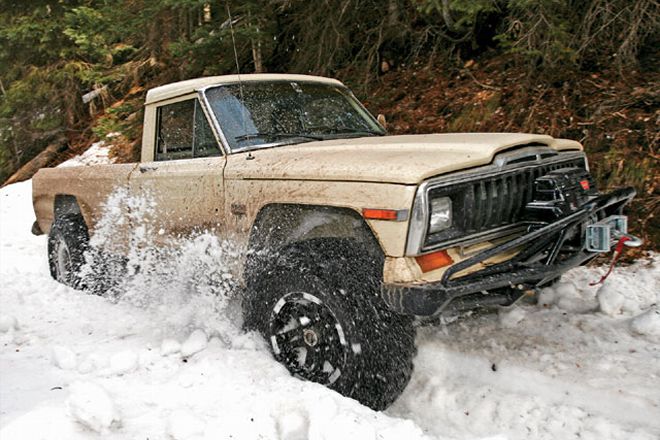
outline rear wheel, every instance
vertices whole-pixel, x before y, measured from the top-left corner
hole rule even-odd
[[[63,284],[76,288],[82,288],[82,283],[81,270],[84,263],[84,253],[88,246],[89,238],[88,232],[84,221],[80,215],[66,215],[55,219],[51,228],[48,239],[48,252],[50,272],[52,277]]]
[[[363,251],[347,245],[344,240],[313,240],[294,247],[285,252],[274,266],[263,270],[244,305],[247,326],[258,330],[267,341],[275,358],[296,377],[325,385],[378,411],[387,408],[403,391],[412,373],[412,359],[415,352],[414,333],[411,319],[394,314],[381,306],[368,257]]]

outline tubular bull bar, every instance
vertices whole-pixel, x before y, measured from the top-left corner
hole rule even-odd
[[[594,198],[570,214],[551,223],[538,223],[530,226],[535,228],[521,236],[483,251],[448,268],[440,281],[421,284],[381,284],[381,295],[387,306],[398,313],[420,316],[432,316],[440,313],[453,303],[475,305],[500,304],[514,301],[526,292],[547,283],[572,268],[585,263],[597,256],[599,252],[589,251],[585,245],[567,252],[563,248],[570,231],[579,227],[583,242],[587,226],[604,218],[621,213],[623,208],[636,194],[634,188],[623,188]],[[521,248],[514,257],[505,262],[494,264],[460,277],[454,276],[462,271],[496,256]],[[628,236],[626,232],[612,228],[611,232],[616,238],[625,235],[633,238],[632,243],[638,246],[642,242],[636,237]]]

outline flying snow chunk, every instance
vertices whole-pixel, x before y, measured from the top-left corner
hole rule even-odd
[[[185,440],[200,436],[204,433],[205,427],[204,422],[198,418],[191,412],[183,409],[179,409],[172,412],[169,417],[168,424],[168,434],[175,440]]]
[[[309,438],[309,420],[307,414],[301,410],[295,410],[291,411],[287,411],[277,419],[276,424],[280,439],[295,440],[305,440]]]
[[[121,375],[128,373],[136,369],[138,364],[138,358],[137,354],[129,350],[127,350],[114,354],[110,359],[110,370],[112,374]]]
[[[14,330],[18,328],[18,324],[17,320],[14,316],[8,315],[3,315],[1,316],[0,317],[0,333],[5,333],[11,330]]]
[[[193,331],[186,341],[181,345],[181,355],[184,357],[188,357],[203,350],[207,347],[208,341],[206,333],[202,330],[198,329]]]
[[[633,318],[630,325],[633,332],[642,335],[660,338],[660,309],[655,307]]]
[[[506,328],[514,328],[525,318],[526,314],[523,308],[515,307],[510,310],[500,310],[499,316],[499,320],[501,327]]]
[[[622,314],[625,298],[619,289],[615,288],[613,284],[609,283],[604,283],[599,289],[597,293],[597,297],[599,304],[600,311],[610,316],[616,316]]]
[[[542,306],[547,301],[552,300],[557,307],[568,312],[581,313],[585,313],[594,310],[597,305],[591,294],[581,289],[571,281],[559,282],[545,290],[552,290],[554,293],[554,297],[548,296],[539,299],[539,302]]]
[[[64,370],[71,370],[76,368],[77,364],[77,356],[72,350],[67,347],[58,345],[53,347],[52,348],[52,354],[51,359],[53,364],[58,367]]]
[[[108,366],[109,360],[105,354],[97,353],[91,353],[85,357],[82,361],[78,363],[77,369],[79,373],[83,374],[87,374],[99,369],[103,368]]]
[[[162,341],[160,349],[160,353],[162,356],[166,356],[177,353],[181,350],[181,344],[177,341],[173,339],[166,339]]]
[[[106,391],[99,385],[89,382],[75,382],[71,387],[71,394],[67,402],[67,406],[69,413],[74,420],[78,423],[93,431],[100,433],[107,433],[111,428],[114,422],[116,425],[120,420],[114,403]]]

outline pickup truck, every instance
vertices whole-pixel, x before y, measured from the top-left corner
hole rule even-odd
[[[476,133],[389,136],[384,128],[339,80],[301,75],[257,74],[208,77],[159,86],[146,93],[141,163],[43,169],[33,178],[34,234],[48,233],[48,255],[52,277],[72,287],[85,287],[81,270],[105,201],[116,188],[126,188],[132,194],[149,193],[155,202],[155,247],[164,235],[184,235],[208,229],[244,248],[240,270],[245,327],[260,332],[275,358],[297,377],[320,383],[378,410],[388,407],[404,389],[412,374],[416,326],[448,312],[510,304],[559,278],[564,272],[610,250],[625,236],[628,246],[640,241],[628,234],[624,206],[635,194],[631,187],[600,194],[590,174],[587,159],[579,142],[532,134]],[[132,228],[129,221],[118,223],[116,238],[121,242],[122,228]]]

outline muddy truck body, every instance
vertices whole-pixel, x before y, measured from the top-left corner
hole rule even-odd
[[[33,178],[34,232],[49,234],[49,261],[53,277],[76,288],[86,286],[80,271],[108,197],[119,187],[131,194],[148,194],[153,201],[151,242],[158,247],[169,237],[211,231],[245,249],[239,266],[245,326],[262,334],[276,359],[298,377],[318,382],[377,409],[388,407],[404,389],[411,375],[416,322],[431,321],[446,313],[480,307],[509,305],[560,277],[562,273],[612,249],[623,236],[633,245],[640,242],[628,233],[623,207],[635,194],[629,187],[602,194],[597,190],[580,143],[543,135],[512,133],[469,133],[391,136],[342,83],[332,79],[298,75],[264,74],[200,78],[162,86],[148,91],[145,107],[141,163],[43,169]],[[136,225],[119,221],[113,239],[102,252],[125,253],[127,231]]]

